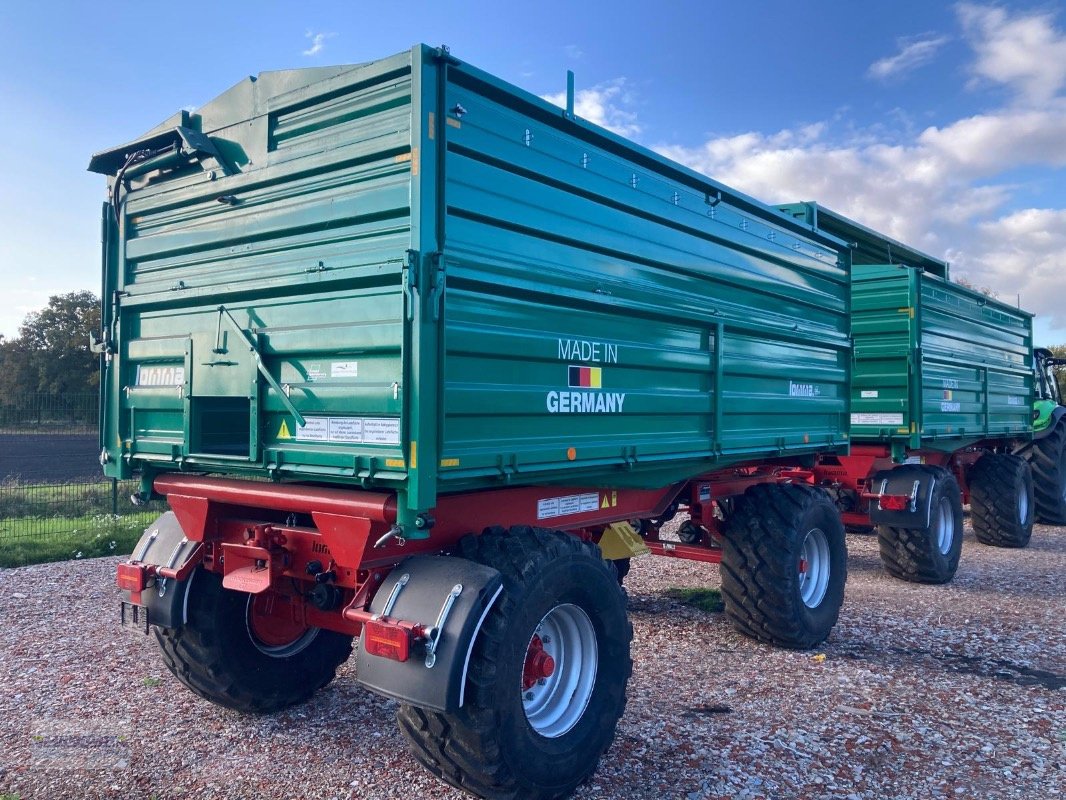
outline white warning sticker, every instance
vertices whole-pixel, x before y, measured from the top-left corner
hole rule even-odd
[[[296,430],[296,439],[304,441],[329,441],[329,419],[322,417],[305,417],[305,425],[297,425]]]
[[[942,401],[941,404],[941,411],[947,413],[957,413],[961,411],[961,403],[957,401],[952,402]]]
[[[398,444],[400,439],[400,427],[398,418],[363,418],[362,422],[364,442],[378,444]]]
[[[861,390],[861,398],[866,399],[875,399],[879,397],[879,390]]]
[[[330,374],[332,378],[353,378],[358,376],[358,361],[336,361],[331,363],[331,369]]]
[[[537,512],[537,519],[545,519],[599,510],[599,497],[597,493],[586,493],[588,494],[575,495],[553,498],[548,498],[538,501]]]
[[[893,426],[901,426],[903,423],[903,413],[851,413],[851,425],[870,425]]]
[[[296,439],[300,441],[331,442],[337,443],[400,444],[400,424],[398,418],[323,417],[305,417],[305,424],[296,426]],[[289,438],[287,425],[283,422],[278,435],[279,440]]]
[[[342,417],[338,418],[329,418],[329,440],[336,442],[359,443],[363,442],[363,420],[359,418]]]

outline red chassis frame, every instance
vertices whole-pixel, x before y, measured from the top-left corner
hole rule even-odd
[[[846,526],[870,527],[869,504],[876,494],[870,484],[872,476],[879,472],[900,465],[893,461],[889,447],[880,445],[852,445],[849,455],[820,456],[814,468],[807,470],[797,469],[793,473],[797,479],[806,474],[809,483],[843,491],[849,497],[851,508],[842,507],[841,516]],[[960,487],[964,504],[969,502],[968,470],[986,452],[986,448],[976,446],[952,452],[931,450],[911,451],[907,454],[921,463],[944,467],[953,473]]]
[[[186,538],[198,544],[190,559],[176,570],[130,561],[118,566],[118,586],[131,592],[132,603],[140,603],[140,592],[156,578],[185,579],[198,565],[221,575],[225,587],[256,595],[252,624],[260,638],[282,637],[312,626],[356,636],[371,619],[370,602],[391,569],[407,556],[452,551],[463,536],[490,526],[539,525],[597,541],[611,522],[643,520],[645,542],[654,554],[718,563],[721,559],[721,502],[741,494],[756,483],[810,480],[810,473],[771,463],[723,470],[658,490],[528,486],[442,496],[433,512],[435,520],[429,538],[404,540],[394,535],[397,499],[391,493],[291,484],[277,484],[177,474],[161,475],[154,482],[155,491],[166,496]],[[657,520],[665,521],[681,506],[687,509],[693,524],[705,531],[698,545],[660,540]],[[403,621],[386,620],[380,636],[398,635],[398,652],[426,633]],[[311,590],[324,582],[334,602],[324,609],[311,601]]]

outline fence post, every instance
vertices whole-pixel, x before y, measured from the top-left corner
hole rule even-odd
[[[118,495],[117,484],[118,482],[116,478],[111,478],[111,495],[112,515],[117,517],[117,501]]]

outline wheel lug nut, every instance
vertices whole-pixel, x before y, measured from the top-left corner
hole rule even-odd
[[[552,641],[552,637],[551,639],[550,635],[546,635],[542,637],[541,636],[542,643],[545,644],[550,644]]]
[[[528,701],[531,701],[534,697],[534,696],[533,692],[527,692],[525,695],[524,699]]]

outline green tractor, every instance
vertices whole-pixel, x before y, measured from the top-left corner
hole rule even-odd
[[[1034,365],[1036,372],[1036,397],[1033,416],[1034,439],[1017,452],[1030,463],[1035,486],[1036,517],[1041,522],[1058,525],[1066,525],[1066,408],[1054,371],[1055,366],[1066,366],[1066,358],[1057,358],[1049,349],[1037,348],[1034,352]]]

